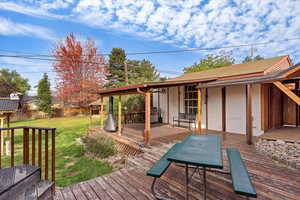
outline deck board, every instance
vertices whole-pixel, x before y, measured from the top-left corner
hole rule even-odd
[[[121,200],[125,199],[140,200],[150,200],[155,199],[151,193],[151,185],[153,178],[145,175],[147,169],[165,153],[176,141],[184,138],[186,134],[181,134],[167,138],[157,138],[156,144],[152,149],[148,149],[145,153],[129,160],[129,167],[120,170],[107,175],[90,180],[71,186],[59,190],[54,198],[58,200],[73,199],[85,199]],[[284,200],[295,200],[300,199],[300,172],[281,165],[267,157],[258,153],[253,146],[249,146],[245,144],[245,137],[238,135],[232,135],[228,134],[223,142],[223,152],[228,147],[234,147],[239,149],[247,167],[252,180],[258,194],[258,199],[263,200],[279,199]],[[165,174],[157,184],[158,192],[169,199],[184,199],[185,195],[184,168],[172,164]],[[233,192],[231,180],[230,176],[213,173],[207,173],[208,193],[208,199],[223,199],[238,200],[246,198],[236,194]],[[192,179],[190,185],[190,199],[201,199],[203,191],[202,176],[197,174]],[[224,168],[228,171],[228,162],[226,154],[224,152]]]

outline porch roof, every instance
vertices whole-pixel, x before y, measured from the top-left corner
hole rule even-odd
[[[246,81],[259,81],[263,76],[263,79],[273,78],[274,74],[267,71],[271,70],[278,68],[283,61],[287,61],[291,64],[291,59],[287,56],[280,56],[272,58],[240,64],[236,64],[231,66],[223,67],[196,72],[187,73],[175,78],[172,78],[162,82],[151,82],[139,84],[125,86],[117,88],[107,89],[100,90],[98,93],[103,96],[123,95],[130,94],[136,94],[141,92],[139,91],[144,91],[152,89],[170,87],[191,84],[196,84],[203,85],[201,87],[211,87],[215,86],[228,84],[232,84],[232,80],[236,84],[241,84]]]
[[[211,78],[207,78],[205,79],[199,79],[180,81],[172,81],[152,82],[148,82],[140,84],[130,85],[117,88],[107,89],[105,89],[101,90],[97,93],[103,96],[126,95],[127,94],[138,94],[140,89],[140,91],[146,91],[151,89],[162,88],[177,86],[191,84],[202,82],[204,82],[213,81],[217,79]]]
[[[287,69],[273,72],[266,75],[264,75],[249,77],[236,79],[222,80],[217,80],[205,83],[199,83],[197,87],[198,88],[218,87],[225,86],[238,85],[242,85],[258,83],[271,83],[276,81],[280,81],[286,83],[290,82],[299,81],[300,77],[288,77],[293,73],[300,71],[300,63],[297,64]]]

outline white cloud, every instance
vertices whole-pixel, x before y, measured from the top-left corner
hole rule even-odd
[[[18,4],[14,3],[0,3],[0,9],[10,10],[30,15],[39,17],[43,16],[55,18],[60,18],[80,22],[89,26],[121,32],[152,40],[157,40],[177,46],[184,47],[213,47],[218,46],[243,44],[298,37],[300,33],[300,1],[292,0],[213,0],[209,1],[199,0],[174,0],[172,1],[160,0],[80,0],[76,1],[72,0],[42,0],[29,3]],[[258,51],[265,57],[274,56],[281,54],[293,53],[294,58],[300,58],[300,53],[295,53],[294,49],[299,46],[297,42],[287,42],[283,43],[257,47]],[[58,15],[54,12],[61,9],[67,10],[70,15]],[[235,50],[235,56],[241,56],[246,51]],[[44,10],[46,14],[43,15]]]
[[[12,2],[0,2],[0,10],[5,10],[19,13],[31,16],[47,18],[61,19],[65,18],[65,16],[54,14],[49,12],[43,8],[41,7],[33,6],[29,6]]]
[[[49,40],[55,40],[56,38],[54,32],[46,28],[39,26],[32,25],[30,24],[26,24],[16,23],[5,18],[1,17],[0,18],[0,35],[16,35],[33,36],[44,39]]]

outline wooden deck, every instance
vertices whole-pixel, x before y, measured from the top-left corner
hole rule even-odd
[[[56,200],[67,200],[71,199],[82,200],[131,200],[155,199],[152,195],[150,191],[151,184],[153,179],[145,175],[146,170],[168,150],[173,143],[166,143],[166,139],[162,139],[160,144],[148,150],[143,154],[129,160],[128,168],[117,171],[110,174],[57,190],[55,197]],[[228,134],[223,142],[223,147],[234,147],[240,150],[258,194],[258,199],[270,199],[275,200],[284,199],[282,200],[300,199],[300,172],[280,166],[268,158],[257,153],[253,146],[246,145],[244,136]],[[185,190],[184,171],[181,167],[171,165],[170,167],[157,185],[160,193],[164,195],[167,199],[184,199]],[[226,175],[211,173],[207,173],[208,189],[208,199],[228,199],[230,200],[247,199],[234,193],[231,184],[231,178]],[[202,199],[203,186],[201,177],[197,176],[193,177],[190,187],[190,200]],[[178,139],[185,137],[185,134],[177,135],[168,141],[173,142]],[[228,169],[226,153],[224,151],[224,161],[225,169]]]
[[[300,142],[300,127],[282,127],[284,128],[276,129],[268,131],[261,136],[260,137],[268,139],[280,140],[293,141],[291,142],[295,141]]]

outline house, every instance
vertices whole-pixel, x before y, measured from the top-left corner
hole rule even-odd
[[[8,127],[11,115],[15,113],[20,110],[22,106],[21,103],[21,99],[22,97],[17,93],[13,93],[9,96],[11,97],[0,97],[0,112],[1,128],[5,127],[4,126],[4,121],[6,118],[7,122]]]
[[[13,120],[20,120],[46,118],[48,117],[48,114],[41,111],[39,111],[38,102],[38,98],[35,96],[24,96],[21,101],[23,106],[21,112],[16,113],[13,117]],[[60,117],[64,116],[64,104],[62,100],[56,97],[52,97],[51,102],[52,100],[52,107],[51,105],[52,111],[52,116],[55,117]]]
[[[200,133],[205,129],[246,135],[248,145],[252,143],[252,136],[258,136],[271,129],[279,128],[286,125],[293,126],[299,126],[299,103],[300,105],[299,90],[300,65],[293,66],[290,57],[286,55],[262,60],[202,71],[200,72],[187,73],[175,78],[169,79],[163,82],[155,82],[132,85],[117,88],[102,90],[98,93],[103,97],[110,96],[118,96],[130,94],[141,94],[145,95],[145,128],[144,141],[147,145],[151,138],[151,134],[150,113],[151,107],[157,107],[161,112],[163,123],[172,124],[173,118],[177,118],[181,113],[197,115],[196,126]]]

